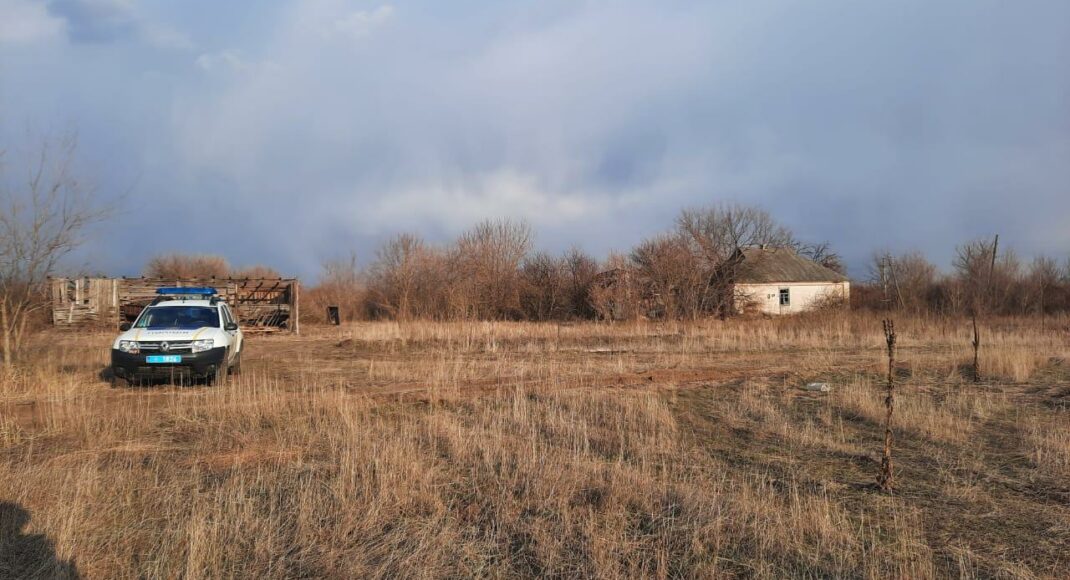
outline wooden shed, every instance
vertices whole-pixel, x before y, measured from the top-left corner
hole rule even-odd
[[[124,321],[133,321],[144,307],[156,297],[156,289],[162,287],[202,286],[215,288],[231,307],[246,332],[299,331],[299,281],[295,278],[220,278],[198,279],[122,278],[51,278],[52,323],[57,327],[73,328],[90,326],[117,327]]]

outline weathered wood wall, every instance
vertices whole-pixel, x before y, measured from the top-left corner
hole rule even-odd
[[[179,287],[202,286],[213,287],[231,307],[245,331],[264,332],[284,330],[299,332],[299,283],[297,279],[220,278],[206,279],[109,278],[52,278],[51,283],[53,325],[60,327],[106,326],[116,327],[124,321],[131,321],[157,296],[156,290],[161,287]]]
[[[51,292],[52,302],[52,321],[55,326],[74,326],[117,323],[120,315],[120,303],[119,290],[121,279],[79,278],[74,279],[56,278],[52,280]]]

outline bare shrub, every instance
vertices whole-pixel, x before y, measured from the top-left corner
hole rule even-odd
[[[386,242],[377,252],[377,258],[369,270],[368,298],[370,308],[375,315],[404,320],[411,318],[417,309],[416,302],[427,299],[427,294],[436,290],[426,286],[429,249],[422,239],[412,234],[400,234]]]
[[[521,317],[520,299],[522,284],[520,276],[520,266],[532,246],[532,230],[526,223],[507,220],[489,220],[480,223],[460,236],[456,243],[450,258],[455,284],[453,298],[454,306],[465,318],[484,319],[507,319]]]
[[[602,271],[594,277],[587,292],[588,302],[598,319],[607,321],[618,320],[635,320],[642,316],[646,316],[649,311],[645,297],[649,293],[639,279],[634,269],[622,255],[611,255],[603,266]]]
[[[185,255],[181,254],[166,254],[154,257],[146,264],[143,274],[147,277],[175,280],[195,278],[226,278],[231,276],[231,268],[229,263],[224,257],[216,255],[200,254]]]
[[[880,289],[884,307],[900,309],[916,314],[927,311],[931,307],[937,282],[937,268],[927,260],[921,252],[913,251],[897,255],[887,251],[874,253],[870,263],[870,278]]]
[[[690,251],[686,238],[679,234],[664,234],[644,241],[632,251],[630,258],[636,274],[646,285],[652,299],[657,306],[657,316],[673,319],[695,319],[703,312],[710,283],[710,271],[700,265],[701,258]]]
[[[326,320],[326,307],[331,306],[338,306],[340,315],[344,321],[364,318],[364,301],[365,297],[363,279],[355,254],[350,254],[347,258],[327,261],[322,264],[320,278],[317,285],[306,290],[303,296],[304,306],[301,313],[303,318],[311,321],[322,322]]]
[[[1033,312],[1042,315],[1052,313],[1057,310],[1061,303],[1060,272],[1057,262],[1053,259],[1043,256],[1037,256],[1030,265],[1024,280],[1024,310]]]
[[[229,276],[236,278],[248,278],[255,279],[262,278],[267,279],[283,277],[277,270],[271,267],[263,265],[254,265],[246,267],[230,272]]]
[[[997,254],[997,241],[981,239],[969,242],[957,247],[953,265],[965,299],[965,306],[968,312],[991,313],[1017,313],[1022,311],[1021,278],[1021,263],[1014,251],[1007,249]]]
[[[525,259],[520,272],[522,285],[520,302],[525,318],[529,320],[542,321],[566,318],[569,307],[569,285],[567,265],[563,259],[556,258],[544,252],[538,252]]]
[[[808,306],[806,313],[823,316],[833,312],[843,311],[849,309],[849,300],[844,297],[841,293],[835,292],[827,292],[815,298]]]
[[[594,312],[588,298],[592,285],[599,271],[598,262],[578,249],[574,248],[557,257],[545,252],[537,252],[524,260],[520,272],[522,285],[521,305],[525,319],[538,321],[551,320],[563,320],[593,317]]]
[[[571,248],[563,257],[566,280],[566,285],[568,312],[569,317],[585,319],[593,318],[595,314],[589,299],[589,292],[599,271],[598,261],[578,248]]]

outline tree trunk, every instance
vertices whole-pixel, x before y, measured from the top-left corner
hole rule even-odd
[[[0,302],[0,332],[2,332],[3,352],[3,363],[5,367],[9,368],[13,365],[12,340],[12,326],[9,320],[9,314],[7,297],[5,296]]]
[[[13,329],[13,352],[19,352],[22,347],[26,329],[30,316],[25,307],[21,307],[13,313],[11,326]]]
[[[980,382],[981,378],[981,372],[979,364],[979,358],[980,338],[976,310],[972,316],[973,336],[972,344],[974,353],[973,366],[973,378],[974,382]]]

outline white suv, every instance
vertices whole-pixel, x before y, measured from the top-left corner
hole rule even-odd
[[[243,335],[228,305],[217,296],[215,288],[184,288],[171,287],[157,289],[158,297],[141,312],[133,324],[124,323],[112,349],[112,380],[123,379],[128,383],[145,378],[166,378],[183,380],[201,378],[217,384],[225,382],[229,372],[240,373]]]

